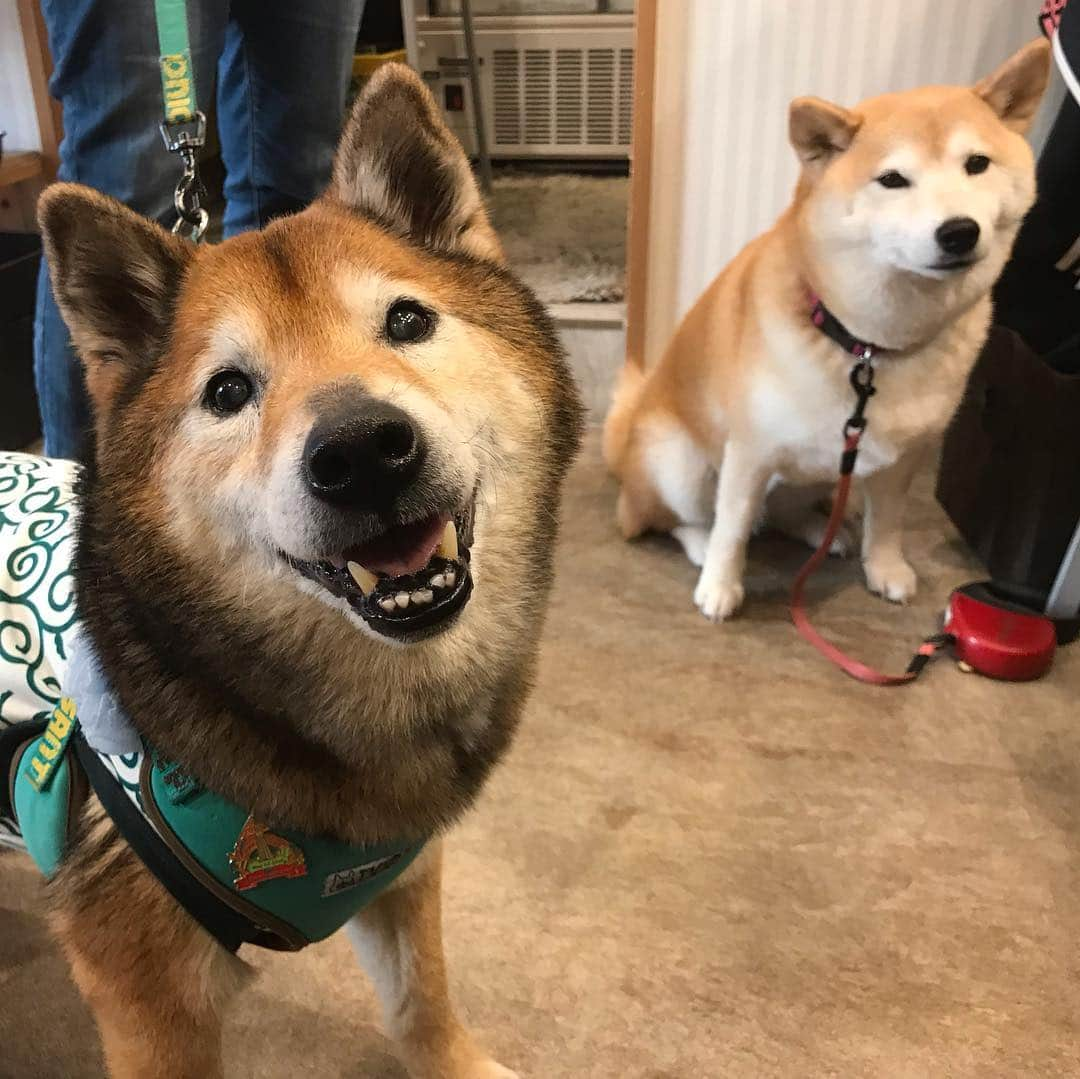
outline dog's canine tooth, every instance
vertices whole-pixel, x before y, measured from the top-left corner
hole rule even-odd
[[[446,524],[443,535],[435,554],[450,560],[457,560],[458,556],[458,540],[456,527],[453,521],[450,521]]]
[[[446,585],[445,575],[441,573],[435,575],[430,579],[429,584],[434,588],[440,589],[445,587]]]
[[[397,606],[394,598],[390,597],[387,597],[379,601],[379,605],[385,612],[389,613],[395,611]]]
[[[454,587],[456,580],[456,572],[452,569],[445,572],[445,583],[446,587]]]
[[[378,578],[364,567],[350,560],[347,564],[348,571],[365,597],[371,596],[378,584]]]
[[[409,605],[410,599],[409,593],[404,592],[400,592],[395,595],[394,599],[396,604],[400,608],[405,608]]]
[[[433,600],[434,594],[431,589],[423,589],[412,592],[411,601],[415,604],[428,604]]]

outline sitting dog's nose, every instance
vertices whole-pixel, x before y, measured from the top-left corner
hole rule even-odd
[[[373,401],[350,411],[348,418],[336,417],[332,422],[316,423],[305,444],[303,469],[308,488],[320,499],[339,506],[376,512],[388,509],[397,497],[418,475],[427,453],[422,434],[403,410],[386,402]]]
[[[980,233],[980,228],[977,222],[969,217],[953,217],[943,222],[936,231],[936,238],[941,249],[949,255],[960,256],[970,253],[975,247],[978,241]]]

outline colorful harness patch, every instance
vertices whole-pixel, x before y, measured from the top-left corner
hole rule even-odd
[[[27,766],[26,775],[34,789],[40,793],[47,790],[57,770],[64,761],[64,754],[69,740],[78,728],[78,723],[74,701],[65,697],[59,703],[50,717],[44,732],[34,744]]]
[[[5,733],[5,741],[12,747],[12,757],[9,767],[9,800],[29,853],[44,874],[51,877],[59,867],[70,828],[85,794],[85,783],[80,775],[73,773],[67,748],[78,727],[74,702],[64,697],[51,714],[43,730],[41,722],[24,724]],[[20,740],[15,732],[21,729],[31,737]]]

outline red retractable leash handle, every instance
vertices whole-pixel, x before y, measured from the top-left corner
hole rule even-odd
[[[852,677],[864,683],[882,686],[893,686],[906,684],[916,679],[929,660],[952,642],[952,635],[943,633],[927,638],[920,647],[903,674],[891,674],[879,671],[850,656],[819,633],[812,625],[806,610],[804,595],[807,582],[825,560],[844,520],[860,441],[866,427],[865,409],[870,397],[876,392],[873,382],[874,370],[868,348],[862,358],[851,370],[850,380],[857,397],[856,408],[844,426],[844,446],[832,509],[822,542],[796,576],[791,595],[791,615],[798,632],[828,659]]]

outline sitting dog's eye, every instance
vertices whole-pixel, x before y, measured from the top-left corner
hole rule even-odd
[[[990,160],[987,156],[980,154],[973,154],[966,159],[965,166],[965,171],[970,175],[977,175],[986,171],[990,164]]]
[[[877,182],[883,187],[891,189],[896,189],[910,186],[910,181],[900,173],[894,170],[890,170],[883,173],[876,178]]]
[[[246,375],[237,371],[223,371],[214,376],[207,385],[205,399],[207,406],[213,411],[220,414],[231,414],[240,411],[253,395],[253,385]]]
[[[400,300],[392,305],[387,314],[385,331],[388,338],[395,342],[415,342],[425,339],[433,330],[435,319],[434,314],[414,300]]]

